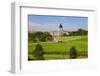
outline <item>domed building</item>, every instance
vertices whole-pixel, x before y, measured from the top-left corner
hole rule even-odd
[[[62,24],[60,24],[58,30],[58,36],[62,36],[64,32]]]
[[[50,34],[54,37],[58,37],[63,36],[64,33],[68,34],[68,32],[66,31],[64,31],[63,26],[64,25],[60,24],[57,31],[50,32],[52,33]]]

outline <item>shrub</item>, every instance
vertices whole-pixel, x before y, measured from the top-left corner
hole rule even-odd
[[[42,46],[39,44],[37,44],[33,54],[35,56],[36,60],[44,60],[43,54],[44,54]]]
[[[76,59],[77,57],[77,49],[76,51],[75,47],[72,47],[70,50],[70,54],[69,52],[70,56],[70,59]]]

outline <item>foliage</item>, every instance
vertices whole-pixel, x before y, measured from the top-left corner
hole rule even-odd
[[[70,59],[76,59],[77,57],[77,49],[76,51],[75,47],[71,47],[69,55],[70,55]]]
[[[69,36],[65,33],[64,32],[62,36]]]
[[[31,32],[33,33],[28,33],[28,41],[31,42],[41,42],[52,41],[53,39],[52,34],[51,36],[49,32]]]
[[[76,36],[87,35],[88,33],[89,32],[83,29],[78,29],[77,31],[73,31],[69,32],[69,36]]]
[[[37,44],[35,49],[33,53],[33,54],[36,58],[38,60],[44,60],[43,54],[44,54],[42,46],[39,44]]]
[[[78,57],[77,55],[78,59],[83,58],[87,58],[88,56],[88,37],[86,36],[70,36],[66,37],[60,37],[59,40],[63,40],[65,42],[61,43],[55,42],[50,41],[52,42],[40,42],[39,45],[40,43],[43,49],[43,53],[44,51],[43,56],[45,59],[45,60],[52,59],[65,59],[63,58],[69,59],[69,50],[73,45],[76,49],[77,47],[78,53]],[[35,60],[35,57],[33,57],[33,53],[34,55],[33,51],[35,51],[37,43],[29,42],[28,45],[28,54],[29,58],[30,58],[34,60]],[[62,54],[65,53],[64,55]]]

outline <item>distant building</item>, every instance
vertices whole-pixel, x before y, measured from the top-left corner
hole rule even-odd
[[[58,30],[58,36],[62,36],[64,32],[62,24],[60,24]]]
[[[68,34],[68,32],[66,31],[64,31],[62,24],[60,24],[57,31],[50,32],[52,33],[50,34],[54,37],[59,37],[63,35],[65,33],[67,36]]]

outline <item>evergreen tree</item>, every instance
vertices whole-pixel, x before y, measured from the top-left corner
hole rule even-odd
[[[72,47],[70,50],[70,59],[76,59],[77,57],[77,49],[76,51],[75,47]]]
[[[42,46],[39,44],[37,44],[33,54],[35,56],[36,60],[44,60],[43,54],[44,54]]]

